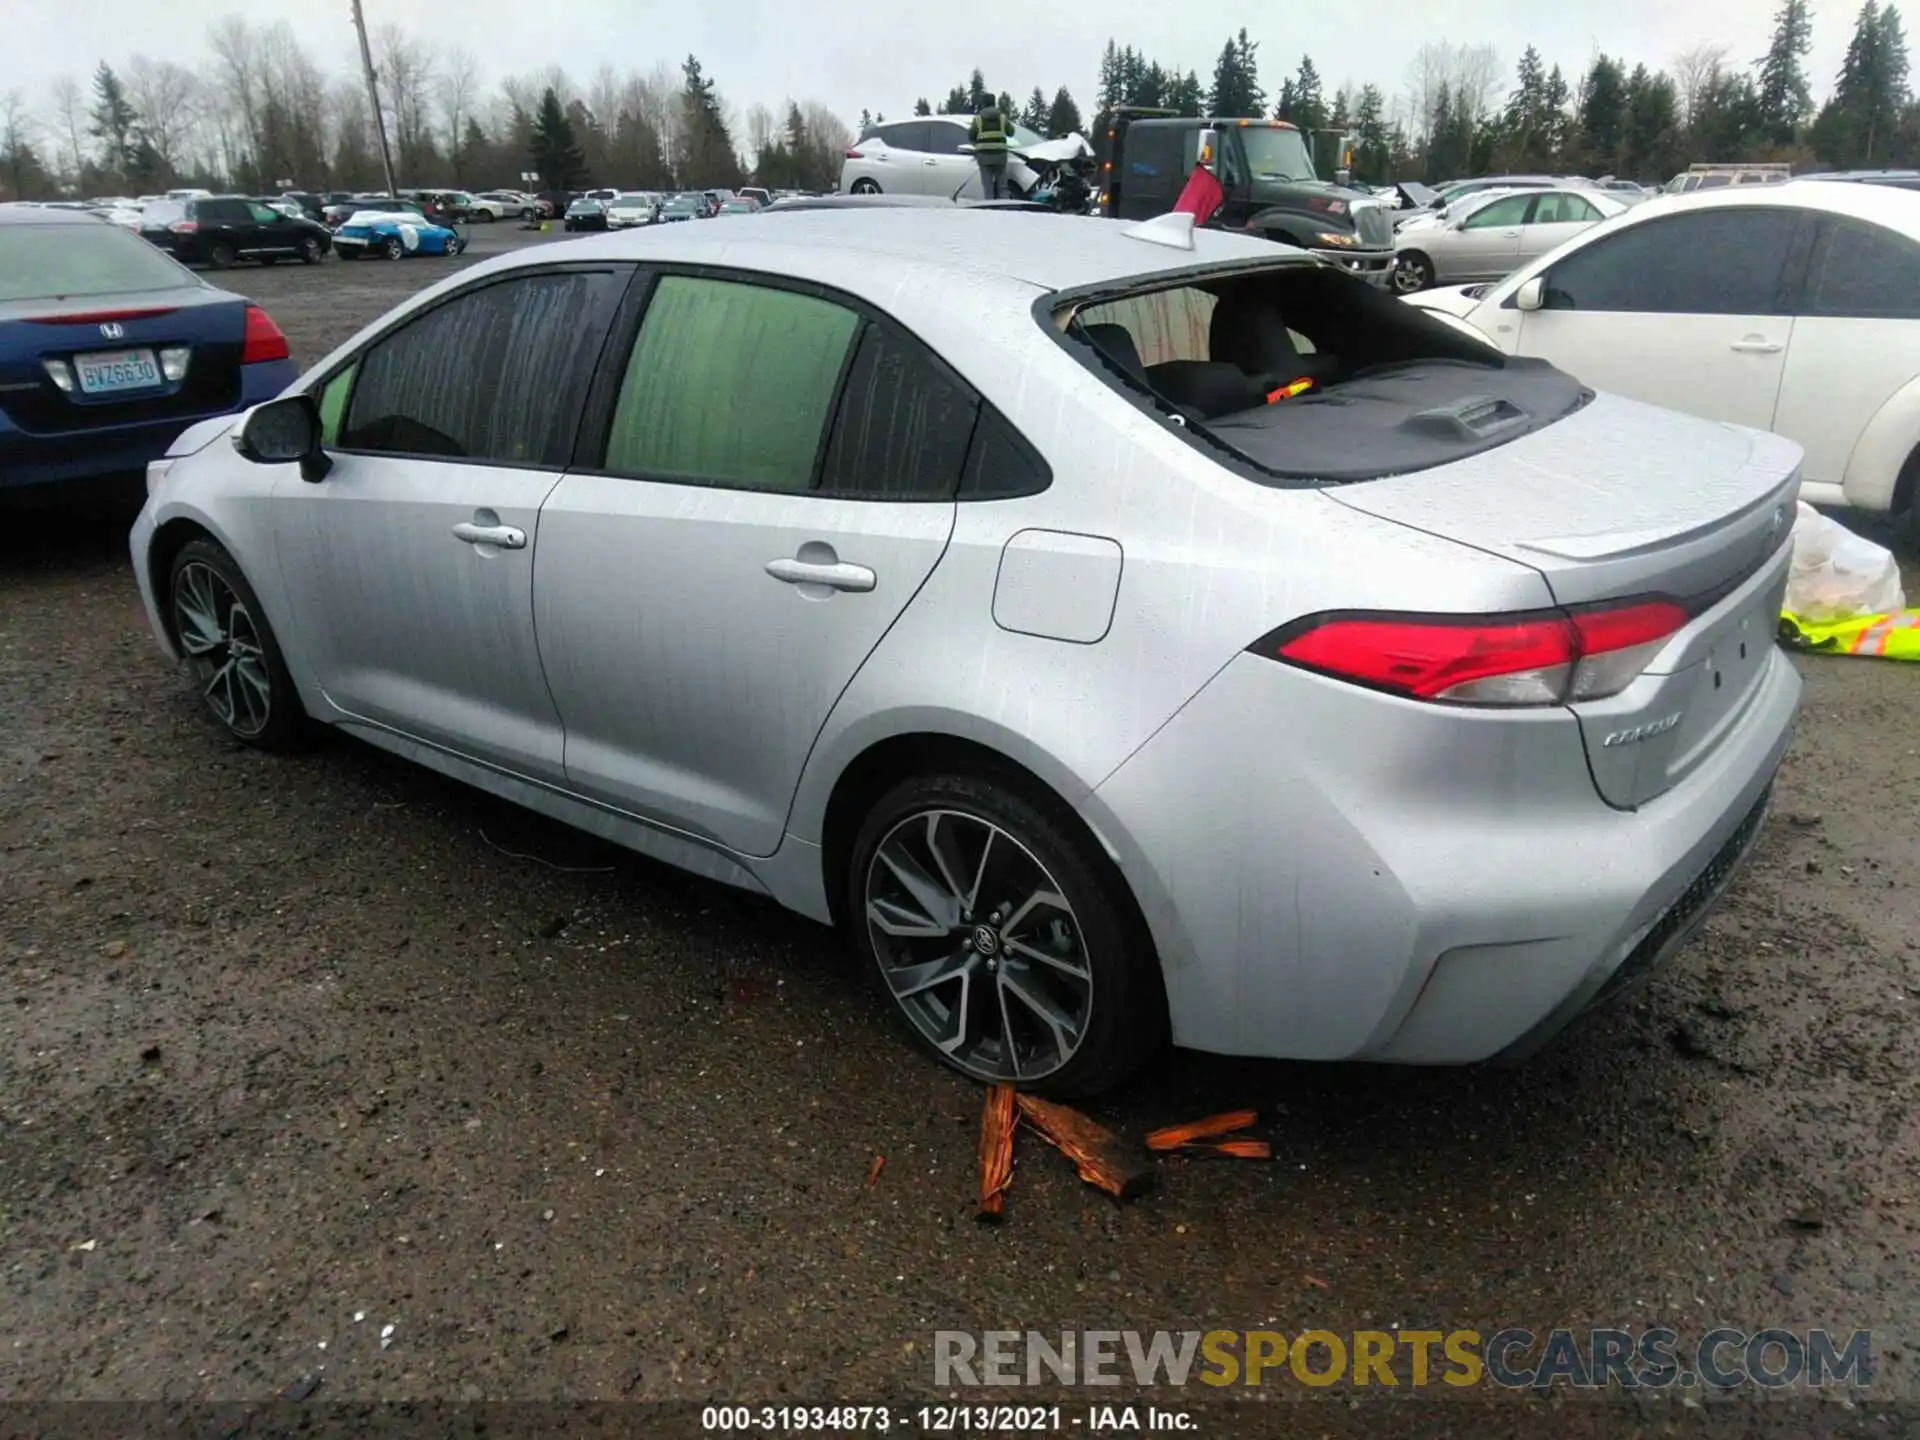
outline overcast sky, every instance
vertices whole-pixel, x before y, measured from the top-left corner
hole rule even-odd
[[[557,62],[582,81],[604,60],[623,70],[697,54],[734,109],[791,98],[824,100],[852,122],[863,107],[898,116],[921,94],[936,102],[977,63],[991,86],[1023,97],[1034,86],[1068,85],[1084,109],[1093,96],[1099,53],[1110,35],[1171,66],[1196,69],[1205,85],[1225,35],[1243,24],[1260,46],[1261,80],[1270,96],[1304,53],[1312,55],[1330,96],[1339,83],[1372,81],[1396,96],[1415,50],[1429,40],[1494,44],[1506,70],[1529,41],[1573,76],[1600,50],[1657,67],[1696,43],[1724,43],[1738,66],[1763,53],[1776,0],[1376,0],[1186,5],[1155,0],[1025,0],[1019,4],[927,6],[871,0],[680,0],[363,0],[370,27],[391,20],[437,45],[465,45],[477,54],[487,81]],[[0,92],[19,88],[34,108],[45,109],[48,87],[63,72],[84,80],[102,57],[118,65],[134,53],[197,64],[204,56],[206,22],[227,8],[217,0],[0,0],[9,17],[0,62]],[[318,62],[342,70],[353,60],[349,0],[257,0],[237,9],[255,24],[287,19]],[[1831,88],[1858,6],[1852,0],[1815,0],[1815,48],[1808,64],[1817,96]],[[988,24],[974,18],[997,11],[1004,17]]]

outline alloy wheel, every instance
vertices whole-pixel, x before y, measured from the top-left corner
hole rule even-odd
[[[1404,294],[1416,293],[1428,287],[1432,283],[1431,267],[1424,257],[1414,255],[1403,257],[1393,270],[1392,283],[1397,292]]]
[[[1058,1070],[1071,1060],[1085,1037],[1096,997],[1081,926],[1061,888],[1044,864],[1006,829],[975,815],[944,808],[918,811],[892,826],[875,849],[865,880],[865,920],[884,983],[911,1024],[955,1065],[982,1079],[1031,1082]]]
[[[173,600],[176,633],[206,703],[220,721],[238,737],[252,739],[264,733],[271,718],[271,677],[258,629],[248,608],[217,570],[197,561],[182,568],[176,579]]]
[[[869,178],[863,178],[856,181],[851,188],[851,193],[860,194],[876,194],[881,193],[881,187],[877,182]]]

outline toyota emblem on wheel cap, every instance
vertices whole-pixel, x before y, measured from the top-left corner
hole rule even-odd
[[[124,327],[116,322],[109,321],[99,324],[99,332],[104,339],[117,340],[124,337]]]

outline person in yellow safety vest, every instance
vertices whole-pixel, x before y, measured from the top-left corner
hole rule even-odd
[[[1784,612],[1781,619],[1780,638],[1787,646],[1822,653],[1857,655],[1920,662],[1920,608],[1905,611],[1852,617],[1832,622],[1816,622]]]
[[[990,200],[1005,198],[1009,126],[997,103],[990,103],[975,115],[970,127],[969,136],[979,168],[984,198]]]

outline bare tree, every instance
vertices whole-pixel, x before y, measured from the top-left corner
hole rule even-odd
[[[392,111],[394,141],[400,168],[415,184],[435,158],[431,120],[428,108],[435,72],[435,58],[430,47],[391,22],[380,27],[374,46],[378,75],[383,88],[385,105]]]
[[[1691,125],[1695,118],[1698,102],[1724,70],[1730,51],[1728,45],[1703,43],[1675,56],[1672,69],[1679,100],[1680,120],[1683,125]]]
[[[1503,82],[1500,58],[1494,45],[1484,43],[1475,45],[1460,44],[1452,47],[1451,62],[1448,67],[1449,81],[1456,111],[1463,110],[1476,122],[1486,116],[1500,92]]]
[[[752,170],[756,169],[773,142],[776,122],[772,113],[766,105],[756,103],[747,111],[744,137],[747,155],[747,169]]]
[[[60,141],[64,143],[58,161],[76,184],[86,161],[85,137],[87,128],[87,105],[75,80],[70,75],[62,75],[55,82],[52,89],[53,111]]]
[[[172,61],[153,62],[143,55],[134,55],[127,68],[127,90],[130,101],[139,114],[142,133],[169,174],[177,172],[199,121],[200,83],[191,71]]]
[[[1431,134],[1434,111],[1441,89],[1450,83],[1452,62],[1451,46],[1445,41],[1424,43],[1409,64],[1405,82],[1404,95],[1410,130],[1418,143],[1424,144]]]
[[[449,156],[456,156],[459,151],[466,122],[472,116],[479,94],[479,64],[473,53],[464,46],[455,46],[447,52],[440,69],[438,91]]]
[[[259,120],[261,67],[256,36],[243,18],[236,15],[228,15],[212,25],[208,34],[215,82],[208,87],[211,94],[224,96],[238,112],[244,144],[249,157],[257,150],[260,136]],[[230,131],[223,135],[224,169],[231,173],[237,165]]]

